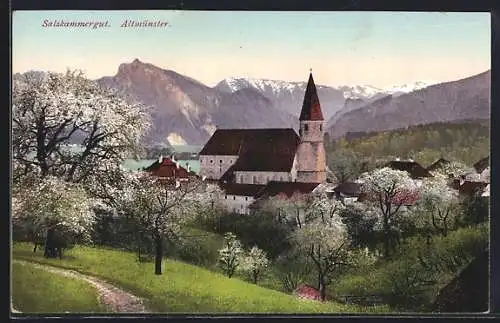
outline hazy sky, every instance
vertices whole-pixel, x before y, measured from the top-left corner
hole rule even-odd
[[[135,58],[194,78],[210,86],[227,77],[249,77],[298,81],[306,81],[311,67],[317,84],[334,85],[368,84],[381,87],[420,81],[450,81],[482,72],[490,68],[490,13],[405,13],[383,12],[265,12],[189,11],[18,11],[13,13],[12,46],[13,73],[34,70],[63,71],[67,68],[84,70],[91,79],[115,74],[120,63],[130,62]],[[45,19],[72,21],[109,21],[110,28],[43,28],[42,24]],[[139,21],[147,19],[169,22],[168,28],[119,28],[124,19]]]

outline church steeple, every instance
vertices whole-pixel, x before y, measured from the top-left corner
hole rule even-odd
[[[311,70],[307,85],[301,112],[299,120],[302,121],[322,121],[324,120],[321,109],[316,87],[313,78]]]

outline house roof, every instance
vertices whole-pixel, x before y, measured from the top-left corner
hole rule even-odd
[[[413,178],[432,177],[428,170],[427,170],[418,163],[413,161],[392,161],[388,163],[384,166],[397,170],[404,171],[408,172],[411,177]]]
[[[312,192],[320,183],[313,183],[291,182],[285,182],[271,181],[266,185],[264,189],[259,192],[256,196],[256,198],[262,198],[275,196],[279,194],[283,194],[287,197],[291,197],[296,193],[307,194]]]
[[[293,129],[279,128],[273,129],[221,129],[217,130],[207,143],[200,153],[200,155],[239,155],[237,161],[233,164],[232,171],[275,171],[288,172],[292,169],[293,162],[297,148],[300,142],[300,138]]]
[[[318,300],[320,300],[321,296],[320,292],[315,288],[310,285],[306,284],[301,284],[296,288],[294,292],[297,296],[309,299]]]
[[[301,112],[299,119],[301,121],[305,120],[312,121],[322,121],[324,120],[321,109],[316,87],[313,78],[312,73],[310,73],[309,79],[307,84],[306,91],[304,97],[303,104]]]
[[[426,168],[429,172],[440,168],[445,165],[450,163],[451,162],[443,158],[441,158],[439,159]]]
[[[228,195],[248,196],[252,196],[252,197],[256,195],[265,188],[266,185],[250,184],[228,183],[226,184],[222,184],[221,187],[225,192]]]
[[[490,164],[489,157],[490,156],[488,156],[476,162],[473,166],[475,170],[479,173],[483,172],[489,165]]]
[[[169,158],[163,158],[161,163],[157,160],[149,166],[143,170],[150,172],[152,175],[165,178],[187,178],[194,173],[188,172],[185,168],[175,163]]]
[[[353,196],[358,195],[361,193],[361,184],[357,183],[349,182],[345,182],[347,183],[342,183],[337,186],[334,188],[334,192]]]
[[[482,193],[485,189],[487,187],[488,183],[482,182],[478,182],[466,181],[461,184],[459,188],[459,193],[461,194],[468,195],[470,196],[475,194]]]

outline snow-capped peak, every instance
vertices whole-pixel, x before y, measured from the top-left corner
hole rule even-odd
[[[244,88],[254,88],[262,92],[272,91],[272,93],[276,94],[281,92],[285,90],[290,92],[296,89],[304,88],[307,84],[304,82],[292,82],[277,80],[262,79],[250,78],[238,78],[230,77],[232,78],[227,78],[220,82],[217,86],[218,88],[222,88],[231,92],[235,92]]]
[[[418,81],[413,83],[400,85],[396,85],[390,86],[385,88],[384,91],[385,92],[389,94],[408,93],[421,89],[422,89],[436,83],[437,82],[427,81]]]

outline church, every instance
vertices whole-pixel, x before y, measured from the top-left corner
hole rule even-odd
[[[249,207],[255,200],[279,194],[310,193],[320,184],[326,182],[326,160],[324,144],[324,120],[315,84],[311,72],[307,85],[299,119],[300,123],[299,134],[291,128],[255,129],[217,129],[199,153],[200,167],[200,176],[218,183],[224,191],[223,202],[230,212],[249,214]]]

